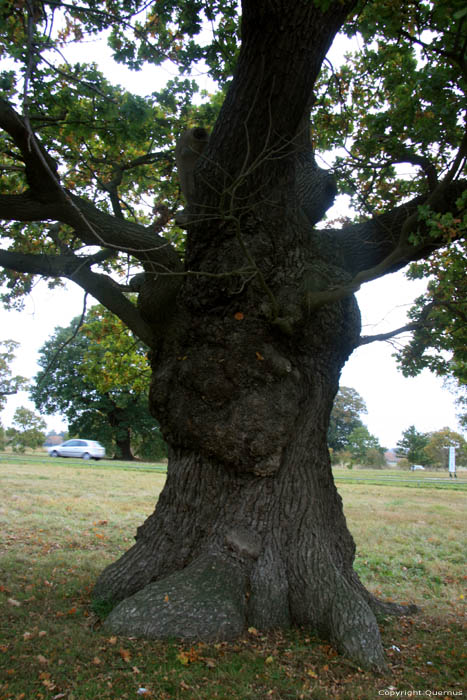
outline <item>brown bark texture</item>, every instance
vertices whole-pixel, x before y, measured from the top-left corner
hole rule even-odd
[[[317,13],[313,3],[295,3],[300,13],[285,13],[284,23],[292,21],[296,38],[306,49],[291,54],[285,80],[284,48],[286,27],[274,28],[274,16],[255,16],[266,3],[247,3],[242,51],[237,72],[206,153],[199,166],[187,242],[186,271],[165,315],[156,307],[157,277],[148,277],[140,293],[140,314],[153,329],[151,408],[171,449],[167,481],[154,512],[138,530],[134,546],[100,575],[93,596],[114,606],[104,625],[114,633],[151,638],[179,637],[191,640],[231,640],[251,625],[262,630],[299,624],[314,629],[361,665],[382,670],[385,663],[376,617],[377,613],[402,612],[402,608],[380,604],[364,589],[353,569],[355,549],[332,476],[326,438],[329,418],[342,367],[360,339],[360,314],[350,291],[318,306],[306,303],[318,292],[351,286],[353,269],[338,234],[316,231],[304,215],[296,185],[299,160],[309,145],[301,130],[320,63],[341,20]],[[307,194],[312,211],[323,197],[322,214],[328,206],[329,182],[318,174]],[[394,247],[393,232],[385,227],[386,248]],[[314,42],[299,22],[313,29]],[[259,129],[258,121],[266,116],[270,123]],[[265,52],[272,59],[265,67]]]

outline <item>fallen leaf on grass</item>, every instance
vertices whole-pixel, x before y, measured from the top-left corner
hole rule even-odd
[[[113,636],[107,639],[108,643],[112,645],[115,645],[117,641],[117,637]]]
[[[49,690],[54,690],[56,686],[55,685],[53,681],[47,679],[42,681],[42,685]]]
[[[187,665],[194,662],[198,661],[200,657],[198,652],[193,648],[191,648],[187,651],[182,651],[177,655],[177,659],[184,665]]]
[[[16,607],[20,607],[21,605],[22,604],[18,601],[12,598],[10,598],[6,601],[11,605]]]
[[[39,663],[42,664],[46,664],[48,663],[48,659],[42,655],[38,655],[36,658]]]
[[[126,650],[127,649],[120,648],[119,653],[121,657],[125,662],[129,662],[131,658],[131,654],[130,651]]]

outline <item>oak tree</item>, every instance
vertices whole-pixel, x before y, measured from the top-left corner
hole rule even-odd
[[[413,425],[403,431],[401,439],[398,442],[396,452],[399,457],[405,458],[412,464],[416,463],[424,465],[430,462],[428,455],[425,450],[429,440],[428,434],[420,432]]]
[[[334,400],[332,411],[331,413],[327,439],[329,448],[335,451],[340,451],[348,449],[350,435],[355,429],[364,426],[360,417],[362,413],[367,413],[367,409],[364,401],[355,389],[349,387],[341,386]]]
[[[250,625],[263,629],[303,625],[314,629],[359,663],[381,669],[385,662],[376,619],[379,614],[407,612],[407,607],[379,600],[364,587],[353,568],[355,548],[332,477],[326,438],[333,401],[344,362],[363,341],[354,293],[359,287],[451,244],[465,232],[466,181],[461,176],[467,152],[465,117],[467,20],[462,0],[395,2],[391,0],[244,0],[175,0],[65,3],[29,0],[3,3],[1,46],[17,63],[2,75],[0,110],[2,160],[0,208],[5,246],[0,255],[8,286],[4,301],[15,304],[36,275],[73,280],[121,319],[151,350],[150,407],[170,445],[167,481],[154,512],[138,530],[134,546],[100,575],[93,596],[116,605],[105,622],[109,630],[134,636],[229,640]],[[93,64],[59,62],[63,44],[105,30],[116,59],[136,69],[170,60],[184,72],[201,63],[221,87],[218,96],[193,107],[194,83],[181,78],[142,99],[111,83]],[[196,167],[193,199],[184,244],[172,217],[180,202],[173,170],[175,140],[185,127],[211,127],[209,143]],[[319,226],[334,197],[337,188],[351,197],[356,217]],[[360,38],[341,66],[325,59],[332,44],[343,36]],[[317,166],[315,153],[335,149],[334,176]],[[125,284],[137,262],[145,271],[132,286]],[[451,216],[449,227],[437,223],[445,215]],[[138,289],[136,306],[130,293]]]
[[[14,452],[24,453],[26,448],[35,449],[40,447],[44,444],[46,423],[42,418],[29,409],[24,407],[18,407],[15,412],[13,418],[12,426],[8,427],[5,432],[7,444],[11,447]]]
[[[128,329],[120,320],[100,305],[96,305],[80,318],[75,318],[67,328],[56,328],[52,336],[40,349],[38,363],[42,368],[35,377],[29,393],[38,410],[49,415],[60,413],[67,417],[69,434],[98,440],[106,446],[107,454],[113,454],[116,459],[133,460],[135,451],[144,458],[159,458],[165,456],[165,449],[157,423],[149,413],[148,398],[150,370],[146,355],[147,349]]]

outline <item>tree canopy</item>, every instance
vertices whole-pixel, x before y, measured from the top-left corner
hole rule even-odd
[[[328,444],[330,448],[336,451],[346,450],[349,446],[349,439],[353,430],[363,426],[360,416],[367,413],[367,409],[364,401],[355,389],[349,387],[341,386],[334,401],[328,432]]]
[[[11,67],[1,74],[2,192],[0,203],[4,249],[1,253],[5,303],[17,304],[37,273],[48,278],[52,286],[61,278],[70,278],[123,318],[146,341],[151,335],[123,293],[134,266],[151,262],[159,270],[180,271],[180,258],[165,241],[180,242],[182,235],[172,218],[180,202],[180,193],[173,179],[173,143],[183,124],[213,125],[237,64],[240,15],[238,3],[228,0],[213,4],[201,1],[144,3],[134,0],[124,3],[84,2],[70,6],[60,3],[4,3],[0,45],[3,57],[11,57]],[[342,30],[348,38],[361,37],[360,45],[351,44],[344,63],[336,66],[319,62],[304,79],[316,82],[311,108],[312,138],[316,150],[332,152],[339,191],[350,194],[357,221],[364,221],[419,194],[423,208],[409,209],[399,246],[376,269],[368,257],[366,271],[355,272],[347,287],[353,288],[437,247],[441,236],[448,246],[446,256],[459,256],[453,242],[465,227],[465,202],[459,210],[454,203],[466,194],[458,179],[465,161],[465,19],[462,0],[444,0],[433,5],[413,0],[395,18],[391,0],[366,3],[343,3],[341,13],[349,16]],[[66,49],[104,32],[114,60],[136,70],[169,62],[177,66],[181,76],[168,82],[167,87],[143,97],[111,84],[95,63],[67,61]],[[202,63],[210,77],[219,83],[219,93],[193,103],[200,87],[184,76]],[[436,327],[443,331],[454,305],[443,304]],[[344,291],[314,290],[314,304]],[[262,98],[258,94],[244,111],[252,117]],[[449,297],[453,279],[443,282],[444,296]],[[88,253],[88,245],[101,249]],[[430,272],[440,266],[431,261]]]
[[[429,433],[428,440],[425,450],[428,462],[436,468],[447,468],[448,462],[449,447],[456,447],[456,464],[459,466],[466,466],[467,462],[467,443],[462,435],[445,427],[443,429]]]
[[[11,447],[14,452],[24,453],[27,448],[35,449],[43,445],[45,440],[45,432],[46,424],[44,420],[29,409],[24,407],[18,407],[15,412],[13,418],[13,425],[7,428],[5,432],[7,445]]]
[[[429,440],[428,434],[419,432],[413,424],[403,432],[402,437],[397,444],[397,456],[406,458],[411,463],[427,464],[429,460],[425,450]]]
[[[148,398],[150,371],[146,356],[146,349],[141,342],[135,339],[119,319],[99,305],[93,307],[84,318],[75,318],[67,328],[57,328],[52,336],[40,350],[39,363],[42,369],[36,376],[31,391],[31,397],[38,409],[47,414],[61,413],[67,417],[70,435],[100,440],[117,458],[132,459],[134,451],[147,458],[164,456],[165,450],[156,422],[149,413]]]

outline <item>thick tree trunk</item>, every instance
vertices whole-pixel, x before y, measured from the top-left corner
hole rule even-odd
[[[312,294],[351,282],[338,239],[313,229],[307,211],[323,213],[329,205],[329,177],[310,167],[310,182],[303,182],[309,143],[303,126],[310,93],[329,43],[354,3],[350,0],[321,13],[314,3],[285,3],[243,2],[243,43],[237,72],[203,160],[195,173],[195,205],[187,239],[185,264],[189,273],[183,281],[172,318],[162,317],[154,301],[158,296],[157,267],[147,276],[139,297],[139,309],[159,340],[152,353],[153,379],[149,402],[170,448],[167,481],[155,511],[138,530],[135,546],[102,573],[95,587],[94,598],[117,603],[105,623],[112,632],[135,636],[217,640],[234,638],[250,625],[263,629],[301,625],[313,628],[360,664],[381,670],[385,663],[375,612],[389,612],[364,589],[353,569],[355,548],[332,477],[326,438],[330,414],[342,367],[360,339],[360,316],[353,296],[318,308],[311,303]],[[289,35],[304,50],[292,51]]]
[[[258,312],[258,286],[241,296],[224,292],[223,306],[210,288],[209,302],[203,303],[204,278],[196,278],[197,294],[193,295],[187,282],[182,312],[166,331],[165,340],[154,354],[154,378],[150,401],[171,446],[167,480],[155,511],[138,530],[135,544],[122,558],[103,572],[94,591],[95,598],[117,603],[105,624],[115,633],[152,638],[181,637],[188,639],[215,640],[234,638],[250,625],[263,629],[301,625],[313,628],[362,665],[383,668],[384,658],[374,611],[377,604],[361,585],[353,569],[355,547],[345,521],[341,500],[333,481],[326,439],[329,417],[342,366],[356,343],[360,329],[358,309],[352,297],[314,313],[291,339]],[[218,240],[218,260],[225,260]],[[225,246],[235,245],[230,237]]]
[[[123,460],[134,461],[134,456],[131,447],[131,429],[127,424],[128,420],[124,412],[115,404],[111,402],[113,408],[109,411],[108,420],[113,430],[116,448],[114,459],[119,460]]]
[[[130,429],[126,429],[126,432],[124,436],[119,435],[116,439],[116,453],[114,459],[131,461],[135,459],[131,449],[131,438]]]

